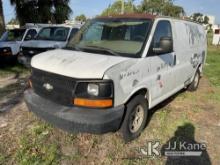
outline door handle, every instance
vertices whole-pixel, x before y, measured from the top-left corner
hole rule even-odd
[[[177,58],[175,53],[174,55],[174,59],[173,64],[175,67],[177,63]]]
[[[157,78],[157,80],[161,80],[161,75],[158,75]]]

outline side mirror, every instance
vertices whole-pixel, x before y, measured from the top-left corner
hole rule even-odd
[[[171,37],[162,37],[160,40],[160,47],[158,48],[153,48],[153,51],[154,53],[159,55],[160,54],[164,54],[169,53],[173,51],[173,41]]]
[[[31,40],[35,37],[30,36],[32,35],[27,35],[25,39],[27,41]]]

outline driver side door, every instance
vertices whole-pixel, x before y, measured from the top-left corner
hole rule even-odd
[[[152,90],[151,94],[152,98],[152,104],[156,104],[162,101],[168,97],[169,97],[173,90],[175,83],[174,78],[173,69],[175,66],[175,55],[173,49],[168,52],[164,53],[159,53],[159,54],[154,52],[154,49],[160,49],[160,43],[161,39],[166,37],[173,39],[173,36],[171,22],[167,20],[162,20],[158,21],[151,45],[151,47],[148,55],[150,59],[152,79]]]

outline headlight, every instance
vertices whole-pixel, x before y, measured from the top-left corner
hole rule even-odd
[[[113,106],[113,83],[110,81],[99,81],[95,82],[79,82],[76,87],[74,95],[73,104],[77,106],[81,106],[93,108],[108,108]]]
[[[88,84],[87,91],[89,95],[94,96],[98,96],[99,94],[99,86],[96,84]]]

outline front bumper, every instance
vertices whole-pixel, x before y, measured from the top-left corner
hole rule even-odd
[[[30,111],[34,112],[38,116],[52,124],[58,127],[67,131],[76,133],[81,132],[92,133],[97,134],[101,134],[109,132],[114,132],[119,130],[121,124],[123,119],[125,106],[120,106],[115,108],[105,109],[93,109],[74,107],[68,107],[56,104],[39,96],[32,91],[34,90],[27,90],[25,93],[25,101]]]

